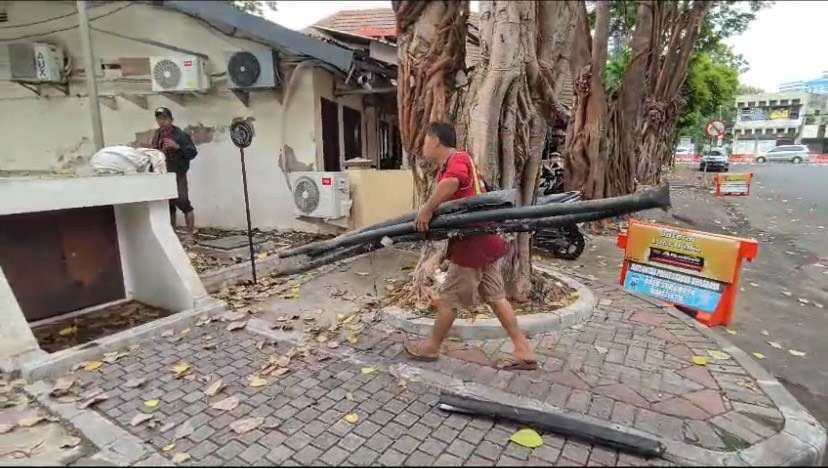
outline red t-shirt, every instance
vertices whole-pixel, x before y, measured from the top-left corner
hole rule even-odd
[[[507,250],[506,242],[500,235],[487,234],[460,238],[450,239],[448,249],[449,259],[456,264],[465,267],[480,268],[495,261],[504,255]],[[446,162],[437,175],[437,182],[447,178],[456,178],[459,183],[459,188],[452,196],[450,200],[454,200],[477,195],[473,179],[472,160],[468,153],[458,150],[451,154]],[[481,180],[478,187],[481,193],[486,192]]]

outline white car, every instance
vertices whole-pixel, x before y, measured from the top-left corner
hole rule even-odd
[[[770,149],[767,153],[758,155],[755,160],[758,163],[764,163],[770,161],[784,161],[794,163],[809,162],[809,150],[807,146],[803,145],[782,145]]]

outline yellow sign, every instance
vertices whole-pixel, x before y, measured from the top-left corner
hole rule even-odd
[[[752,179],[752,173],[732,173],[728,174],[716,174],[717,195],[740,194],[745,195],[749,193],[750,186]]]
[[[627,260],[689,274],[723,282],[730,283],[734,280],[739,254],[740,243],[738,239],[669,227],[631,223],[628,232]]]

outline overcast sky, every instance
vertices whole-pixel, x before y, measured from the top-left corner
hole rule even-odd
[[[742,83],[762,88],[768,91],[775,91],[779,83],[816,78],[824,71],[828,71],[828,54],[824,51],[828,45],[825,20],[828,16],[828,1],[792,1],[782,0],[761,11],[758,17],[742,35],[729,39],[728,43],[748,61],[750,70],[741,76]],[[290,1],[278,0],[278,11],[267,13],[269,19],[292,29],[301,29],[339,10],[390,7],[390,1]],[[475,10],[477,2],[472,2]]]

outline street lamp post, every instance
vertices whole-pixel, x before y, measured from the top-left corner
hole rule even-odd
[[[90,114],[92,122],[93,138],[96,151],[101,149],[104,145],[103,131],[97,90],[96,77],[96,70],[92,48],[91,37],[87,8],[87,2],[84,0],[77,0],[76,4],[78,12],[79,24],[83,50],[85,71],[90,109]]]

